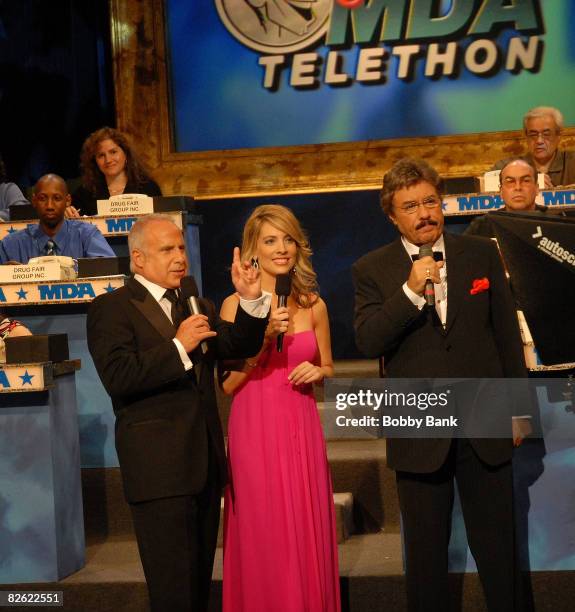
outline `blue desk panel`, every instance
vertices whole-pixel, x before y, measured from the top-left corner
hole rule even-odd
[[[84,530],[80,470],[80,454],[74,373],[55,378],[55,388],[45,392],[0,394],[0,531],[0,584],[58,581],[83,567],[85,560]]]

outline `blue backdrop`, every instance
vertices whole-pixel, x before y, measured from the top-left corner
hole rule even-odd
[[[361,16],[349,27],[345,45],[324,45],[325,37],[296,53],[317,53],[322,59],[315,86],[295,88],[289,82],[293,53],[278,45],[276,55],[284,54],[286,68],[281,71],[275,88],[264,88],[264,69],[258,62],[271,55],[250,48],[227,30],[215,5],[232,7],[247,6],[246,0],[209,0],[202,2],[166,0],[168,46],[173,115],[173,128],[177,151],[184,151],[307,144],[520,129],[523,112],[536,105],[555,105],[564,112],[567,125],[575,125],[575,106],[566,102],[575,98],[575,79],[564,78],[575,69],[575,39],[572,35],[572,25],[575,19],[575,4],[570,0],[523,1],[528,16],[542,11],[538,28],[521,29],[527,18],[514,31],[513,24],[494,25],[491,32],[466,36],[471,20],[459,31],[439,37],[429,36],[418,39],[362,43],[362,47],[383,47],[389,54],[400,45],[419,44],[421,49],[412,74],[405,78],[398,78],[398,56],[388,55],[384,78],[370,84],[358,82],[354,73],[360,46],[351,39]],[[532,36],[539,36],[540,48],[536,65],[530,70],[519,70],[517,74],[504,66],[510,40],[518,35],[526,45]],[[457,45],[457,57],[452,75],[429,77],[424,76],[428,46],[435,41],[443,45],[450,40]],[[471,73],[463,53],[471,41],[477,39],[495,42],[500,58],[493,69],[482,75]],[[326,57],[330,50],[338,54],[351,81],[342,87],[324,83]],[[437,3],[444,15],[456,4],[454,0]],[[479,7],[479,2],[456,2],[460,7]],[[323,0],[310,1],[319,15]],[[407,27],[407,12],[410,2],[405,0],[404,31]],[[246,16],[237,23],[247,32]],[[272,3],[288,4],[290,0],[268,0]],[[367,25],[378,25],[372,19]],[[365,12],[363,6],[355,11]]]

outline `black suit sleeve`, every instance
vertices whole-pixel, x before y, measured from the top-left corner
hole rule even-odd
[[[383,289],[370,272],[370,267],[363,262],[357,262],[352,269],[352,273],[355,290],[355,334],[357,346],[367,357],[374,358],[380,357],[393,350],[399,345],[412,324],[422,316],[422,312],[407,297],[401,286],[394,293],[388,297],[383,294]]]
[[[239,305],[233,324],[223,320],[216,314],[214,306],[210,303],[211,312],[209,316],[211,328],[218,333],[215,338],[216,350],[216,358],[221,359],[239,359],[249,357],[258,353],[261,348],[267,324],[267,318],[256,318],[246,313]]]

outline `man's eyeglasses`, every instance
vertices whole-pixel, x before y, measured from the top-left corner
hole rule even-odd
[[[538,140],[540,136],[543,140],[548,141],[559,133],[559,130],[546,129],[541,131],[531,130],[526,133],[527,138],[531,140]]]
[[[432,209],[436,208],[441,205],[441,200],[435,196],[431,196],[421,201],[413,201],[407,202],[397,208],[406,214],[414,214],[418,209],[420,205],[424,206],[427,209]]]

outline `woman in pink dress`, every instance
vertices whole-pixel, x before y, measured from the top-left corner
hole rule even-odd
[[[242,255],[260,268],[262,289],[273,294],[277,274],[291,274],[292,288],[285,308],[274,308],[278,298],[272,294],[272,311],[263,347],[258,355],[245,361],[221,376],[221,385],[225,392],[234,394],[228,429],[228,455],[230,479],[225,495],[223,612],[336,612],[340,610],[338,561],[332,488],[325,444],[312,386],[333,375],[333,369],[327,308],[317,291],[316,276],[311,266],[309,244],[297,220],[289,209],[278,205],[264,205],[255,209],[244,227]],[[239,300],[233,294],[223,302],[221,318],[233,321]],[[285,333],[282,353],[275,348],[278,333]]]

